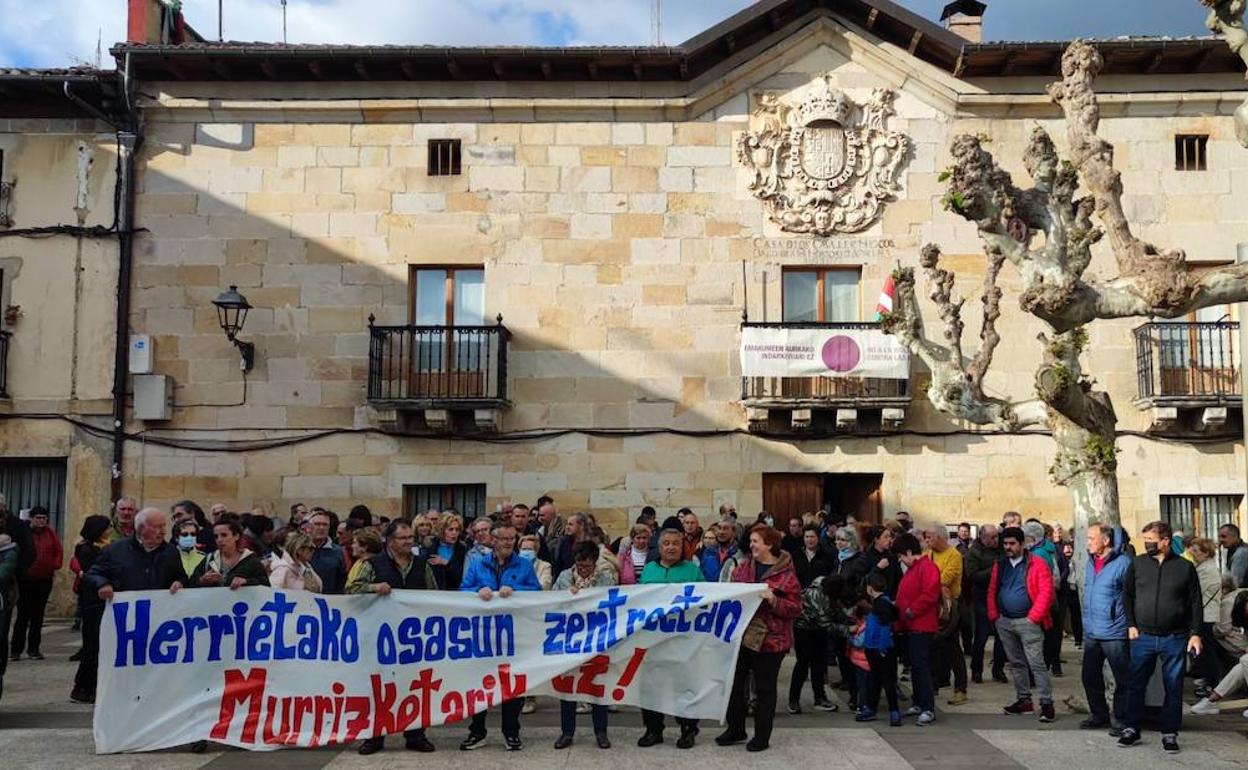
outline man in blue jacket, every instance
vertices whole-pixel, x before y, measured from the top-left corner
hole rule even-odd
[[[1087,529],[1087,560],[1082,597],[1082,615],[1084,635],[1082,679],[1091,715],[1080,723],[1081,729],[1101,729],[1109,727],[1111,736],[1120,736],[1126,714],[1128,680],[1130,669],[1127,617],[1122,599],[1124,577],[1131,562],[1130,556],[1124,553],[1125,534],[1121,529],[1094,522]],[[1112,715],[1107,705],[1103,666],[1108,660],[1115,682]]]
[[[516,530],[509,522],[495,526],[492,532],[493,552],[469,563],[460,586],[461,591],[475,592],[485,602],[491,601],[495,595],[506,600],[516,591],[541,591],[541,586],[534,571],[533,562],[515,556]],[[521,696],[501,703],[502,728],[508,752],[522,750],[520,736],[520,717],[524,701]],[[487,733],[485,724],[487,711],[480,711],[472,717],[468,738],[461,743],[460,749],[465,751],[477,749],[484,743]]]

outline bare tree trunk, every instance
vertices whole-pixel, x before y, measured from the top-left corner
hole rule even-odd
[[[1243,0],[1200,0],[1202,4],[1211,9],[1205,23],[1208,28],[1226,41],[1231,50],[1240,56],[1248,66],[1248,32],[1245,28],[1245,11],[1248,4]],[[1237,109],[1234,116],[1236,133],[1241,144],[1248,149],[1248,100]]]

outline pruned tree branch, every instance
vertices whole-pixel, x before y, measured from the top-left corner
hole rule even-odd
[[[976,137],[964,135],[954,139],[950,188],[944,200],[946,207],[975,223],[990,255],[1001,254],[1019,269],[1023,284],[1019,305],[1061,334],[1094,320],[1137,316],[1175,318],[1215,303],[1248,301],[1248,268],[1236,264],[1201,273],[1190,271],[1183,250],[1162,250],[1134,235],[1122,205],[1122,178],[1113,165],[1114,147],[1096,134],[1101,115],[1092,85],[1103,64],[1099,52],[1087,42],[1074,41],[1063,55],[1063,80],[1049,87],[1052,98],[1064,111],[1073,162],[1061,161],[1049,135],[1041,128],[1034,130],[1023,160],[1036,186],[1021,190]],[[1106,236],[1118,267],[1119,275],[1107,281],[1086,277],[1094,244]],[[1081,180],[1091,195],[1076,199]],[[1043,243],[1033,249],[1032,241],[1043,232]],[[1093,223],[1094,213],[1102,227]]]
[[[1035,401],[1016,404],[986,395],[983,390],[983,378],[990,366],[999,338],[995,324],[999,314],[1000,291],[996,284],[1003,258],[999,256],[993,257],[984,284],[985,317],[980,336],[983,343],[969,367],[964,364],[962,349],[963,322],[960,315],[965,299],[953,297],[954,274],[939,266],[940,252],[938,247],[929,244],[921,252],[920,262],[932,287],[931,297],[944,324],[944,344],[934,342],[927,337],[921,307],[917,298],[913,268],[900,269],[893,274],[897,303],[893,312],[883,316],[881,323],[884,331],[896,335],[907,348],[929,368],[933,378],[926,394],[938,410],[977,425],[991,425],[1008,431],[1042,423],[1048,418],[1041,403]]]
[[[1205,25],[1217,35],[1224,39],[1232,51],[1241,57],[1248,67],[1248,31],[1245,24],[1245,11],[1248,4],[1245,0],[1200,0],[1202,4],[1210,9]],[[1248,100],[1237,109],[1234,117],[1236,133],[1241,145],[1248,149]]]

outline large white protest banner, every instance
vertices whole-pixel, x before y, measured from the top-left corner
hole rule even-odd
[[[909,356],[907,350],[894,336],[886,335],[877,328],[841,328],[825,326],[746,326],[742,331],[740,355],[742,377],[844,377],[894,379],[904,380],[909,378]]]
[[[155,591],[117,593],[106,609],[101,629],[94,735],[98,753],[155,750],[207,739],[252,750],[333,745],[375,735],[457,722],[503,701],[531,694],[565,695],[578,701],[641,706],[684,717],[723,719],[742,633],[762,600],[760,586],[698,583],[514,594],[486,602],[473,593],[398,590],[387,596],[328,596],[263,588],[183,590],[176,595]]]

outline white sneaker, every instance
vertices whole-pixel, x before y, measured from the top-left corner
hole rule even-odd
[[[535,698],[531,697],[527,697],[524,701],[521,714],[531,714],[535,712],[536,706]]]
[[[1248,719],[1248,709],[1247,709],[1243,712],[1242,716],[1246,719]]]
[[[592,709],[591,708],[591,704],[584,702],[577,702],[576,713],[581,714],[590,713]]]
[[[918,717],[916,721],[916,726],[927,726],[933,723],[935,718],[933,712],[929,711],[923,711]]]
[[[1191,706],[1189,710],[1191,714],[1202,715],[1217,715],[1220,711],[1218,706],[1207,699],[1209,698],[1203,698]]]
[[[910,717],[915,717],[920,716],[923,712],[921,708],[917,706],[912,706],[905,712],[905,716]]]

